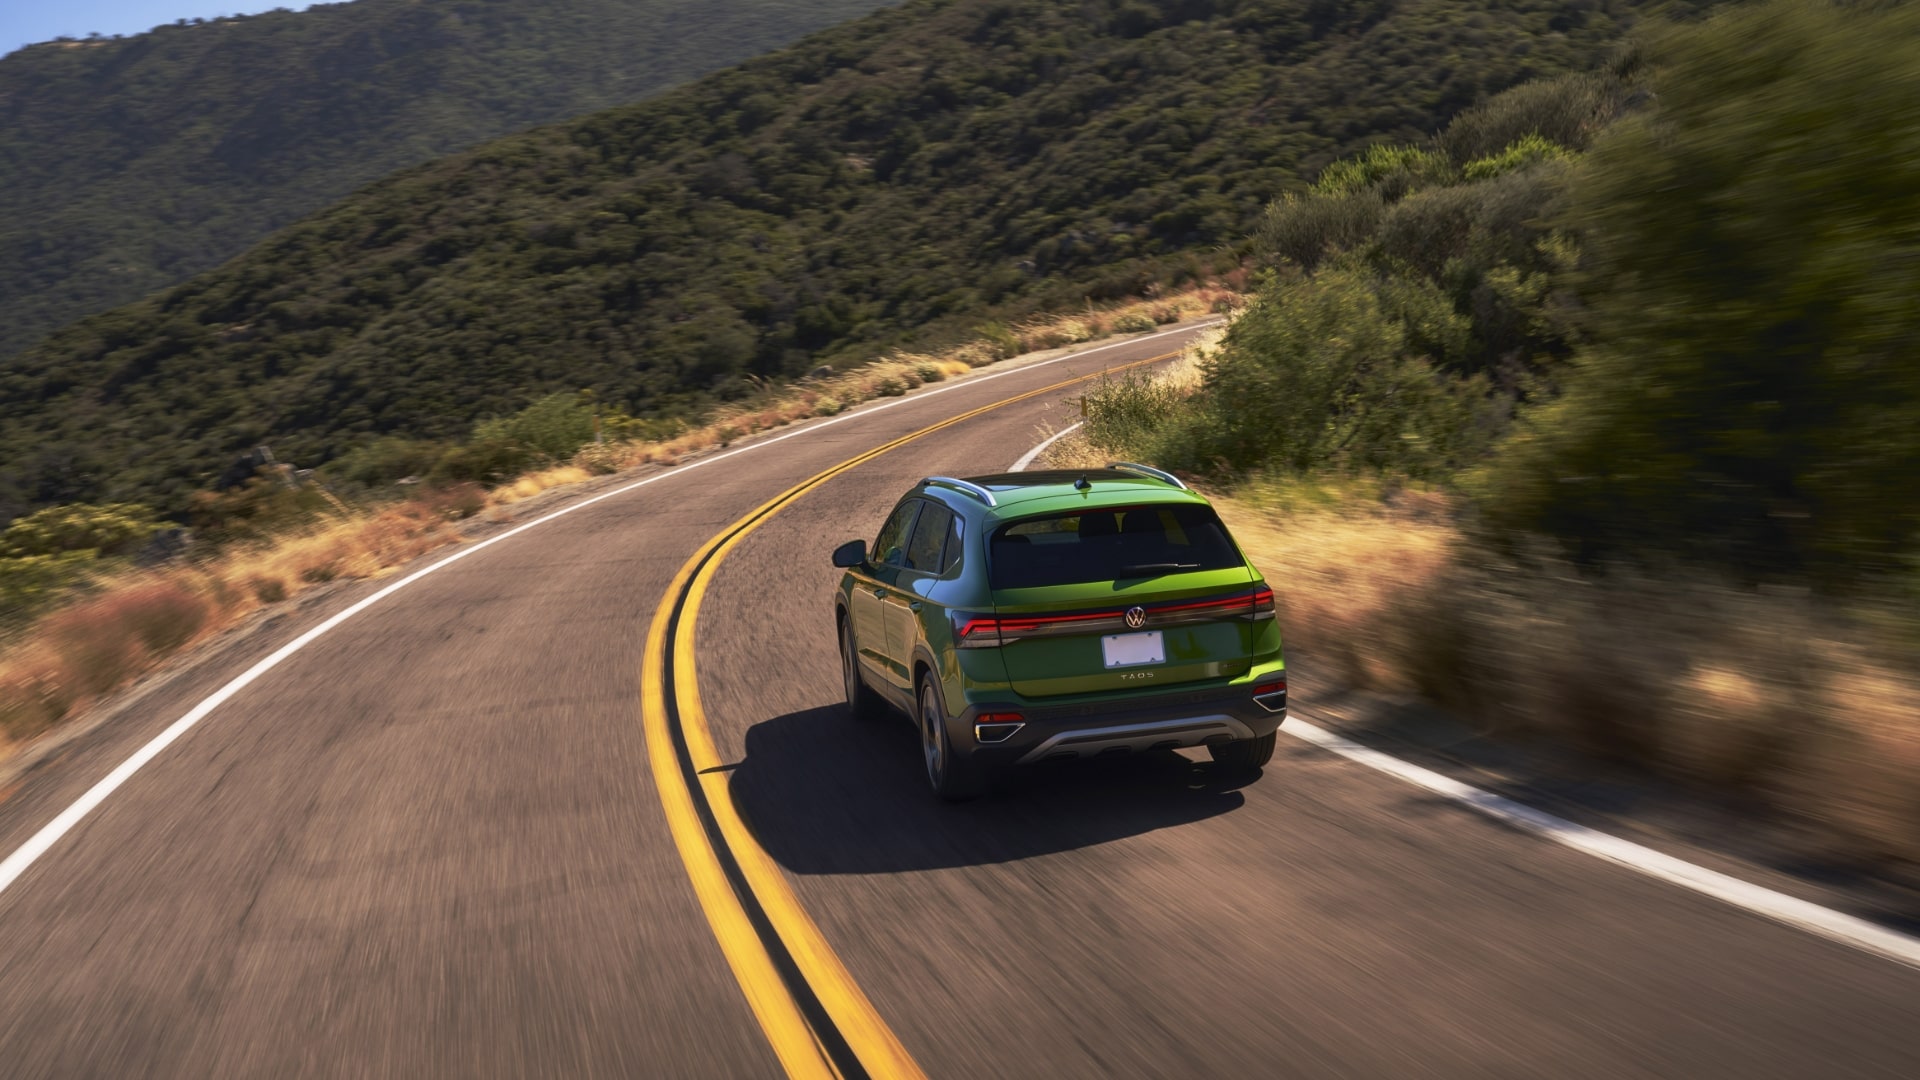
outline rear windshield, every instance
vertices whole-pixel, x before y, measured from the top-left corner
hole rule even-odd
[[[1117,508],[1023,519],[1003,526],[991,534],[990,581],[994,589],[1016,589],[1159,576],[1172,573],[1225,569],[1242,565],[1241,558],[1215,514],[1207,507],[1188,503]]]

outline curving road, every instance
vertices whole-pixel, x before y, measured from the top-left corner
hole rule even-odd
[[[948,808],[924,794],[908,726],[858,727],[843,712],[828,618],[833,544],[870,533],[899,492],[921,476],[1001,470],[1070,414],[1064,389],[969,418],[837,475],[763,522],[717,565],[697,623],[698,686],[727,798],[899,1044],[928,1076],[1920,1076],[1920,971],[1799,931],[1527,835],[1329,753],[1289,740],[1261,780],[1238,788],[1180,755],[1032,772],[987,801]],[[641,719],[642,651],[657,606],[688,557],[745,513],[835,464],[952,415],[1169,348],[1177,333],[956,383],[687,466],[481,548],[387,596],[261,675],[159,753],[0,891],[0,1076],[778,1076],[785,1072],[718,943],[669,827]],[[14,852],[143,745],[262,657],[392,582],[334,590],[143,691],[118,716],[0,798],[0,855]]]

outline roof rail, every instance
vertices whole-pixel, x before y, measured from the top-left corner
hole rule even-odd
[[[997,503],[991,491],[982,486],[968,481],[942,476],[933,476],[922,479],[921,484],[927,486],[939,486],[953,489],[974,497],[980,500],[989,507],[996,507]]]
[[[1137,474],[1169,484],[1182,490],[1190,490],[1182,481],[1172,474],[1149,466],[1131,462],[1112,462],[1108,464],[1109,469]]]

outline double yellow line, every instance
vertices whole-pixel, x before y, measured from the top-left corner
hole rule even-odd
[[[994,410],[1057,391],[1095,377],[1091,374],[1074,377],[948,418],[839,463],[774,497],[709,540],[676,574],[656,612],[646,641],[642,674],[642,718],[651,766],[672,834],[707,919],[736,978],[784,1069],[793,1078],[868,1077],[905,1080],[924,1076],[807,915],[776,864],[757,843],[729,797],[727,774],[704,716],[697,681],[695,647],[697,618],[705,594],[724,557],[744,538],[786,506],[827,481],[907,443]],[[1122,370],[1168,359],[1179,353],[1168,353],[1106,370]]]

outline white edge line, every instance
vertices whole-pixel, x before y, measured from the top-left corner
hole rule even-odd
[[[0,893],[4,893],[24,872],[131,777],[227,700],[312,642],[377,603],[421,579],[493,545],[581,509],[659,481],[677,477],[693,469],[895,407],[996,379],[1171,335],[1191,332],[1220,322],[1215,319],[1108,344],[964,380],[921,393],[853,411],[642,479],[569,505],[460,550],[381,589],[318,624],[259,661],[207,697],[140,748],[0,862]]]
[[[1313,745],[1445,797],[1488,816],[1541,837],[1802,930],[1904,964],[1920,967],[1920,939],[1862,919],[1724,874],[1514,801],[1351,741],[1292,715],[1279,729]],[[1020,470],[1069,428],[1048,438],[1023,457],[1010,472]]]
[[[1446,797],[1493,818],[1539,836],[1785,924],[1905,964],[1920,967],[1920,940],[1874,923],[1676,858],[1651,848],[1579,824],[1495,794],[1353,742],[1290,715],[1281,730],[1318,747]]]
[[[1056,441],[1083,426],[1084,420],[1073,424],[1053,434],[1027,452],[1009,467],[1009,472],[1024,472],[1036,459],[1042,453]]]

